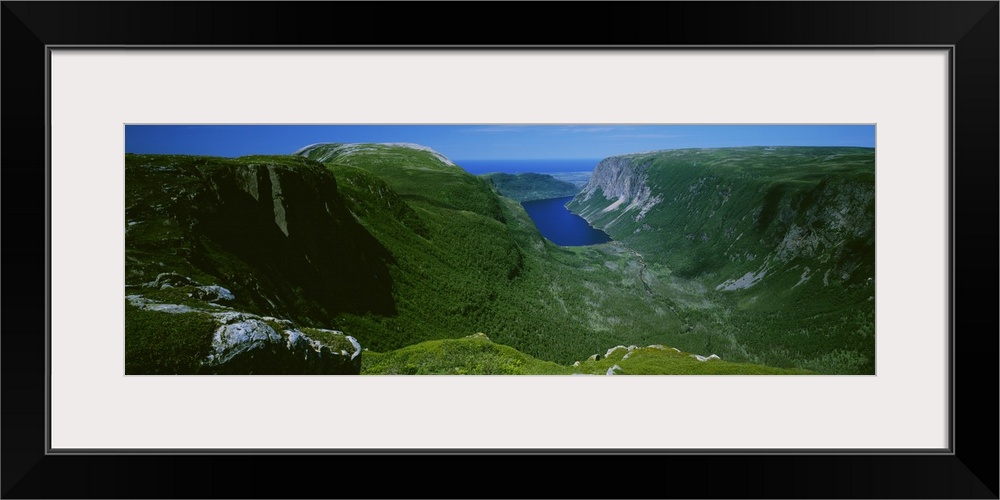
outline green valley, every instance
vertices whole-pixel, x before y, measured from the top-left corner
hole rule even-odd
[[[874,373],[874,200],[874,151],[861,148],[762,148],[667,151],[607,158],[583,189],[542,176],[473,176],[431,148],[407,143],[318,143],[286,156],[221,157],[126,154],[126,195],[126,373],[604,374],[741,374]],[[543,237],[518,201],[560,189],[577,196],[569,207],[617,240],[593,246],[559,247]]]

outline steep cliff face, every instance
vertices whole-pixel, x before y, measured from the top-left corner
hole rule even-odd
[[[280,315],[309,323],[325,324],[336,312],[392,312],[391,279],[385,265],[387,251],[351,217],[338,192],[336,180],[324,166],[306,159],[290,157],[247,157],[234,160],[202,157],[126,155],[126,285],[138,285],[164,272],[175,272],[234,291],[238,305],[259,314]]]
[[[833,281],[852,286],[868,286],[874,277],[874,229],[875,215],[874,150],[859,148],[736,148],[712,150],[677,150],[613,157],[600,162],[589,184],[568,207],[616,238],[633,246],[651,260],[665,264],[681,277],[701,278],[721,292],[749,289],[778,275],[794,272],[797,278],[786,287],[798,287],[813,279],[827,287]]]
[[[636,222],[645,217],[646,213],[662,200],[661,196],[653,194],[648,182],[648,169],[651,162],[640,155],[626,155],[606,158],[597,165],[590,180],[576,199],[579,206],[586,207],[581,210],[581,215],[589,220],[608,219],[601,214],[615,213],[616,218],[604,223],[609,226],[614,224],[617,218],[627,214]],[[611,202],[602,207],[601,199]],[[586,204],[594,198],[594,203]]]

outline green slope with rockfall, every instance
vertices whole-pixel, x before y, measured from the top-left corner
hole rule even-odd
[[[664,278],[663,294],[672,295],[689,305],[682,314],[692,350],[711,350],[725,356],[776,366],[801,366],[826,373],[874,373],[875,219],[875,152],[869,148],[825,147],[760,147],[744,148],[672,150],[612,157],[600,162],[589,183],[567,207],[642,255],[651,268]]]

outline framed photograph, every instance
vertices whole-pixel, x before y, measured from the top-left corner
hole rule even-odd
[[[337,466],[363,468],[340,496],[414,496],[406,481],[385,486],[384,472],[431,462],[456,473],[473,473],[482,454],[508,465],[563,459],[613,477],[655,474],[641,496],[997,498],[996,435],[996,404],[996,314],[972,305],[972,297],[997,295],[989,279],[996,254],[998,3],[579,4],[581,19],[623,21],[614,46],[590,34],[567,37],[574,43],[517,45],[491,29],[446,44],[407,22],[447,8],[413,4],[115,4],[4,2],[3,17],[8,256],[34,261],[39,285],[5,299],[3,496],[311,496],[297,485],[263,475],[251,483],[202,486],[223,470],[235,473],[249,463],[316,474]],[[548,483],[539,494],[621,497],[620,485]],[[548,211],[578,214],[585,227],[571,236],[547,231]],[[419,494],[473,496],[455,486],[429,486]],[[683,486],[667,488],[663,471],[683,468]],[[524,25],[524,9],[504,8],[497,18]],[[525,496],[512,484],[496,486],[487,496]],[[407,164],[405,172],[383,170],[387,158]],[[354,28],[320,29],[322,16]],[[543,481],[548,467],[522,472]],[[720,22],[693,29],[709,13]],[[448,4],[470,14],[477,4]]]
[[[785,375],[876,376],[876,125],[555,124],[125,125],[125,342],[124,363],[126,375]],[[439,57],[409,53],[398,59],[389,54],[366,56],[378,66],[393,67],[412,60],[424,66],[456,65],[454,53]],[[347,69],[353,56],[322,57],[311,65]],[[693,65],[681,58],[650,57],[643,65]],[[575,72],[599,70],[613,60],[594,56]],[[719,65],[724,60],[702,53],[696,65]],[[475,56],[495,69],[507,56]],[[406,101],[420,95],[439,102],[430,89],[415,89]],[[363,103],[360,90],[336,90]],[[165,68],[156,56],[144,56],[144,63]],[[374,75],[372,66],[350,71]],[[149,89],[138,81],[124,87]]]

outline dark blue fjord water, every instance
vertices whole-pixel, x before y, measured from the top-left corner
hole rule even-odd
[[[583,218],[569,211],[565,206],[573,197],[558,198],[523,202],[523,206],[543,236],[547,238],[554,243],[563,246],[583,246],[608,242],[612,239],[604,232],[594,228]]]

